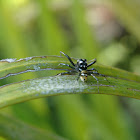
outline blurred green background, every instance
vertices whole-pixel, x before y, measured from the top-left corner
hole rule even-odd
[[[50,55],[60,55],[60,50],[71,56],[77,58],[85,58],[89,60],[97,57],[97,63],[120,68],[135,73],[140,74],[140,2],[137,0],[127,0],[123,1],[119,0],[70,0],[0,0],[0,59],[11,58],[18,58],[18,59],[31,56]],[[40,99],[14,105],[0,110],[1,112],[5,112],[24,122],[43,129],[53,132],[70,140],[140,140],[140,102],[139,100],[113,96],[101,95],[67,95],[65,96],[59,96]],[[5,79],[0,81],[0,85],[33,78],[47,76],[46,72],[38,72]]]

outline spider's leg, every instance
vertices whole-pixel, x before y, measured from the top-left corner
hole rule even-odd
[[[92,69],[88,69],[87,71],[94,71],[99,72],[94,68],[90,68]]]
[[[96,58],[94,61],[87,65],[87,67],[89,67],[95,63],[96,63]]]
[[[98,77],[97,79],[92,73],[91,75],[95,80],[96,78],[98,88],[98,94],[99,92],[99,82]]]
[[[57,76],[66,75],[68,75],[72,73],[70,72],[63,72],[58,74],[57,75]]]
[[[68,55],[61,51],[60,52],[60,53],[67,57],[71,64],[75,67],[75,65],[72,60]]]
[[[94,72],[91,73],[96,74],[100,76],[104,77],[107,82],[110,83],[107,79],[106,76],[97,72],[92,71]]]
[[[75,73],[78,73],[74,70],[70,70],[70,71],[59,73],[58,72],[57,76],[66,75],[75,75]]]
[[[79,80],[81,73],[79,73],[77,78],[77,82]]]
[[[68,64],[61,63],[58,65],[62,65],[67,66],[73,69],[76,69]]]

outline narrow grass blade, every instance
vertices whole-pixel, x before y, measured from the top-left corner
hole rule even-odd
[[[7,106],[17,103],[22,102],[33,99],[43,97],[66,94],[80,94],[84,93],[89,94],[98,94],[100,93],[103,94],[116,95],[134,98],[140,99],[140,83],[132,81],[130,81],[122,79],[109,78],[107,79],[111,82],[109,83],[101,77],[98,77],[101,84],[97,85],[97,84],[95,80],[91,77],[89,77],[88,83],[84,83],[80,81],[76,81],[76,77],[74,76],[53,76],[55,77],[50,77],[42,78],[31,80],[21,82],[3,86],[0,89],[0,98],[1,98],[0,102],[0,106],[1,108]],[[98,86],[99,86],[99,93],[98,92]]]
[[[7,77],[16,75],[28,72],[32,72],[37,71],[48,70],[59,69],[62,67],[57,65],[59,65],[59,63],[65,63],[66,61],[66,59],[62,57],[56,56],[39,56],[37,57],[29,57],[22,59],[18,60],[14,59],[4,59],[0,61],[0,79],[2,79],[7,78]]]
[[[13,140],[41,140],[45,139],[52,140],[65,140],[65,139],[58,136],[49,132],[37,128],[24,123],[18,120],[3,114],[0,114],[0,135],[8,139]]]

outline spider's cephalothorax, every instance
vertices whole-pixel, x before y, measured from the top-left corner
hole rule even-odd
[[[77,61],[77,67],[80,72],[83,70],[86,70],[87,68],[87,60],[85,59],[80,59],[78,60]]]
[[[105,76],[103,75],[98,73],[98,71],[94,68],[88,69],[88,67],[89,67],[95,63],[96,63],[96,59],[95,59],[90,63],[88,64],[86,59],[79,59],[77,60],[77,64],[74,64],[71,58],[66,54],[60,51],[60,53],[67,57],[71,64],[72,65],[61,63],[59,64],[62,65],[67,66],[71,68],[72,69],[67,71],[69,72],[64,72],[57,75],[72,75],[76,73],[78,73],[77,81],[80,77],[81,81],[85,82],[86,80],[87,82],[87,76],[89,75],[96,79],[97,83],[99,82],[98,79],[93,75]]]

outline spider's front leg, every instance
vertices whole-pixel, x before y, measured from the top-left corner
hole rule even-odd
[[[72,60],[68,55],[61,51],[60,50],[60,54],[62,54],[67,57],[67,58],[74,67],[75,67],[75,65]]]

